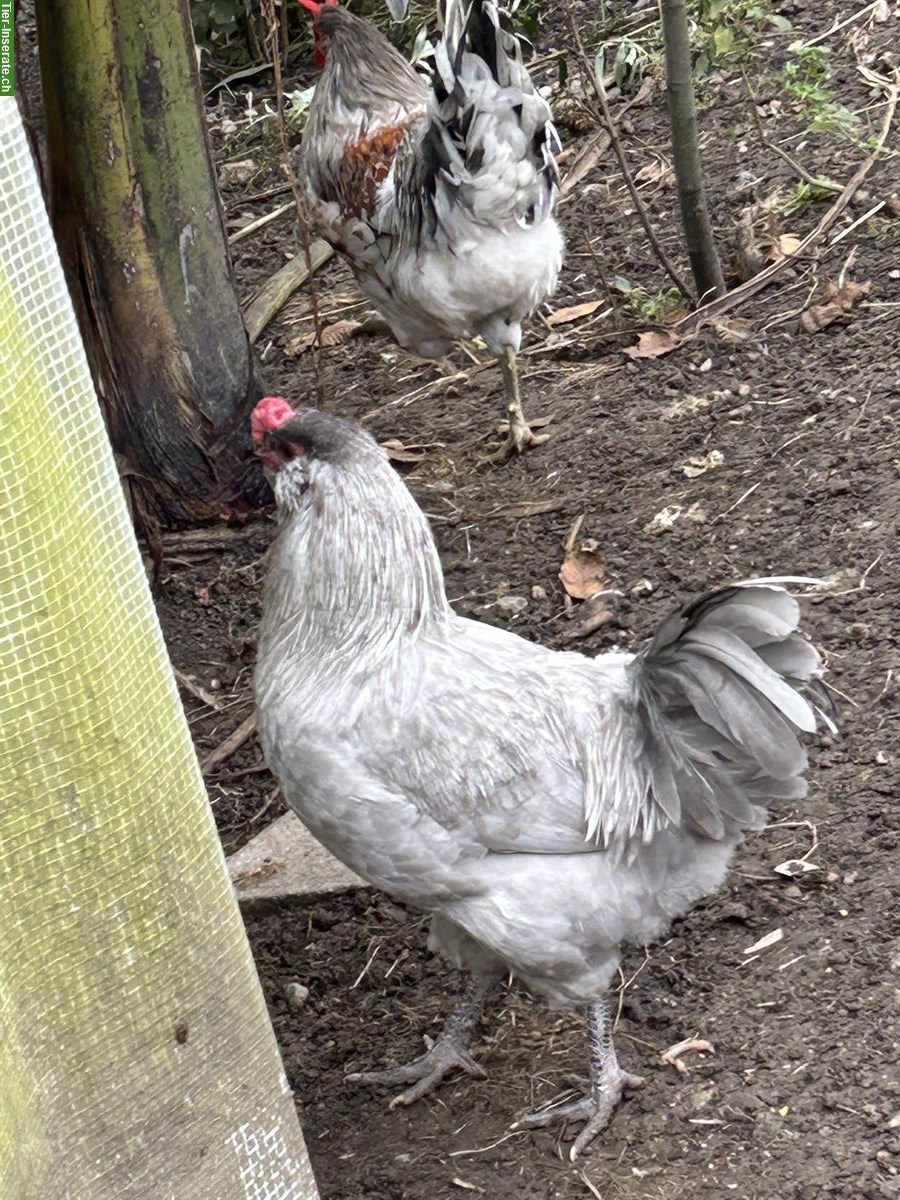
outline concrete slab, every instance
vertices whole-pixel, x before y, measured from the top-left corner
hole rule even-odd
[[[336,859],[317,842],[292,812],[280,817],[227,860],[227,864],[239,901],[322,895],[367,886],[363,881]]]

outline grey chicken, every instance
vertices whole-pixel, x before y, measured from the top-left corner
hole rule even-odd
[[[817,651],[797,633],[798,604],[776,579],[748,581],[711,592],[669,615],[640,654],[555,652],[494,627],[456,616],[448,604],[438,555],[427,520],[373,438],[347,421],[313,410],[296,412],[281,398],[266,398],[253,411],[253,439],[273,478],[281,526],[266,581],[255,688],[264,752],[289,804],[320,842],[370,883],[432,914],[431,945],[472,976],[462,1001],[431,1051],[406,1067],[358,1076],[362,1080],[410,1085],[397,1101],[407,1103],[431,1089],[451,1067],[482,1074],[466,1048],[488,988],[508,970],[553,1005],[582,1006],[587,1012],[590,1075],[583,1098],[523,1120],[532,1126],[563,1117],[585,1119],[572,1156],[605,1126],[624,1089],[639,1082],[618,1066],[604,994],[617,968],[622,943],[643,944],[663,934],[671,920],[718,887],[744,831],[761,827],[766,802],[804,796],[807,757],[797,735],[816,729],[822,669]]]
[[[403,347],[426,358],[442,357],[456,339],[480,335],[503,367],[510,435],[496,458],[501,460],[544,438],[530,430],[522,410],[516,363],[523,322],[554,289],[562,259],[563,239],[552,213],[559,185],[554,153],[558,141],[547,102],[534,89],[506,14],[491,0],[447,0],[442,6],[444,24],[431,87],[376,28],[333,3],[301,0],[315,15],[316,54],[324,67],[316,88],[302,142],[299,169],[316,229],[347,258],[364,295],[373,303]]]

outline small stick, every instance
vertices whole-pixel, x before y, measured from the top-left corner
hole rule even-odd
[[[805,49],[825,40],[837,32],[865,16],[877,6],[878,0],[871,0],[873,1],[854,14],[840,22],[835,21],[830,28],[823,33],[814,38],[802,43],[799,49]]]
[[[257,715],[254,711],[217,747],[206,756],[200,763],[201,773],[206,776],[222,763],[226,761],[250,738],[257,728]]]
[[[765,148],[769,149],[784,160],[803,181],[814,187],[837,194],[842,190],[839,184],[813,175],[808,171],[791,155],[780,146],[768,138],[757,109],[757,98],[744,71],[742,74],[744,86],[747,93],[749,110],[761,144]]]
[[[567,6],[567,16],[581,63],[587,74],[599,104],[591,106],[597,119],[605,128],[633,203],[653,249],[660,263],[682,295],[693,301],[693,294],[682,279],[658,239],[651,225],[648,214],[632,176],[613,122],[602,80],[591,66],[570,6]]]
[[[228,244],[233,246],[274,221],[284,215],[294,207],[293,200],[280,206],[274,210],[254,220],[229,237]]]
[[[322,239],[316,239],[310,244],[308,252],[301,252],[271,277],[263,287],[259,294],[244,310],[244,321],[251,344],[255,343],[265,328],[293,294],[323,265],[334,255],[334,249]]]

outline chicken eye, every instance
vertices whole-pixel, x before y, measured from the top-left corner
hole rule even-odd
[[[307,453],[307,448],[303,444],[295,442],[286,442],[279,448],[283,461],[288,462],[300,457],[304,457]]]

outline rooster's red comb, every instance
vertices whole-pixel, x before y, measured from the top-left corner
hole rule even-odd
[[[255,407],[251,415],[251,432],[254,443],[261,443],[265,434],[274,430],[296,415],[294,410],[288,402],[282,397],[268,396],[260,400]]]
[[[339,0],[324,0],[324,4],[318,2],[318,0],[298,0],[299,4],[310,11],[315,15],[319,15],[322,11],[324,6],[328,4],[337,4]]]

